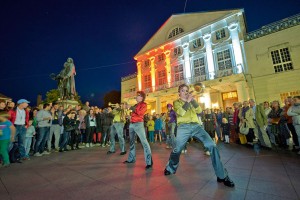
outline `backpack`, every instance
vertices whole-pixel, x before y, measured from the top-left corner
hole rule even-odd
[[[11,163],[15,163],[20,161],[21,157],[20,150],[19,152],[19,147],[17,143],[18,142],[14,142],[12,147],[10,151],[9,152],[9,158]]]

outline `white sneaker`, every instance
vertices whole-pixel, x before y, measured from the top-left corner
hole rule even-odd
[[[49,155],[50,153],[51,152],[45,151],[41,154],[44,155]]]
[[[187,153],[187,150],[184,150],[184,153]]]
[[[87,142],[86,147],[90,147],[88,143]]]
[[[43,155],[44,154],[41,154],[38,152],[34,154],[35,157],[39,157]]]
[[[185,153],[185,150],[182,150],[181,152],[182,154]]]
[[[205,154],[209,156],[210,156],[210,152],[208,151],[206,151]]]
[[[88,145],[91,147],[95,146],[91,143]]]

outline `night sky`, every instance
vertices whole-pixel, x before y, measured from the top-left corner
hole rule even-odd
[[[77,73],[76,78],[76,89],[83,102],[89,100],[92,105],[102,106],[104,94],[112,90],[121,90],[121,77],[134,73],[137,67],[133,58],[165,21],[173,14],[183,13],[186,0],[129,0],[101,0],[94,1],[86,0],[82,1],[58,0],[44,0],[40,1],[26,0],[0,0],[0,65],[1,69],[0,86],[0,93],[10,97],[15,101],[21,98],[26,98],[35,105],[38,93],[45,97],[46,92],[57,87],[57,83],[48,77],[52,73],[58,74],[62,69],[64,63],[69,56],[74,59]],[[294,0],[251,0],[247,1],[239,0],[187,0],[185,12],[199,12],[240,8],[244,8],[248,32],[255,30],[265,25],[291,16],[300,13],[300,0]]]

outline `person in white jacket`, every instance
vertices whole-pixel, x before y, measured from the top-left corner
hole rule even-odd
[[[296,96],[292,99],[294,99],[294,105],[290,107],[287,113],[288,116],[292,116],[293,124],[295,128],[296,132],[298,136],[298,141],[300,141],[300,96]],[[300,151],[298,151],[299,156],[300,155]]]

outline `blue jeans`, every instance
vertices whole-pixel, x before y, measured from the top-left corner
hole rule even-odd
[[[67,145],[69,140],[70,134],[70,132],[64,131],[62,135],[61,133],[61,137],[60,150],[66,150],[67,149]]]
[[[49,137],[50,131],[50,127],[39,127],[38,137],[36,142],[35,145],[35,151],[33,152],[38,153],[36,152],[43,153],[44,151],[47,140]]]
[[[33,137],[26,137],[25,142],[25,147],[26,157],[29,157],[29,154],[32,142]]]
[[[217,135],[218,139],[221,140],[222,139],[221,134],[221,127],[219,123],[216,123],[216,130],[215,128]]]
[[[169,123],[168,126],[169,134],[167,138],[167,142],[166,142],[168,146],[173,147],[171,148],[175,148],[175,133],[176,123]]]
[[[25,125],[15,125],[16,128],[15,141],[19,142],[18,143],[19,149],[21,156],[21,158],[25,158],[26,156],[25,148],[24,146],[25,142],[26,130]]]
[[[172,151],[168,162],[166,168],[168,171],[174,174],[176,171],[179,165],[179,160],[181,153],[181,152],[189,138],[192,137],[196,138],[198,140],[202,141],[205,148],[209,150],[212,163],[216,176],[222,179],[226,177],[227,176],[227,172],[222,163],[220,159],[220,155],[215,143],[214,143],[212,139],[209,135],[200,125],[201,124],[194,123],[190,123],[192,124],[182,124],[178,126],[177,133],[176,142],[176,146]]]
[[[121,151],[121,152],[125,152],[125,139],[124,141],[123,133],[124,123],[118,122],[117,123],[113,123],[111,126],[110,135],[110,142],[111,142],[110,146],[110,150],[111,152],[115,152],[115,137],[116,133],[118,135],[119,143]]]
[[[137,134],[140,140],[144,150],[144,154],[146,165],[151,165],[152,163],[152,156],[150,146],[147,140],[145,132],[144,123],[142,122],[138,122],[136,123],[131,123],[129,126],[130,145],[130,150],[129,155],[127,161],[130,162],[135,162],[136,160],[135,138],[136,133]]]

